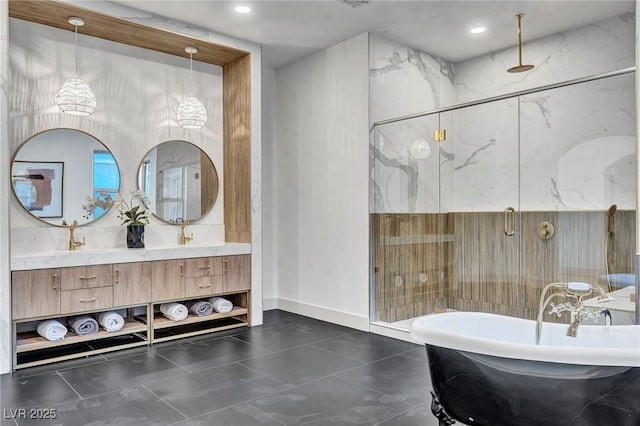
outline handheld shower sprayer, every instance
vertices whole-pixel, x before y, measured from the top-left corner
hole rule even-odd
[[[611,246],[611,241],[614,236],[614,216],[617,210],[617,204],[612,204],[607,211],[607,224],[606,228],[605,251],[605,271],[607,279],[608,291],[611,293],[612,289],[610,277],[610,265],[609,256],[613,257],[613,249]]]
[[[614,216],[617,210],[617,204],[613,204],[608,208],[607,213],[608,218],[607,227],[607,235],[610,237],[614,236],[613,235],[613,226]]]

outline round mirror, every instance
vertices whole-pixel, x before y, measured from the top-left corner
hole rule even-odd
[[[52,225],[60,226],[77,221],[79,225],[87,224],[103,216],[110,208],[120,187],[120,173],[114,157],[104,144],[92,136],[82,131],[71,129],[52,129],[34,135],[21,145],[14,156],[11,167],[12,189],[18,201],[32,216]]]
[[[217,198],[219,182],[217,172],[213,163],[206,153],[192,143],[179,140],[172,140],[160,144],[150,150],[143,159],[138,170],[138,188],[146,194],[149,200],[149,209],[157,218],[167,223],[180,224],[187,220],[192,221],[199,220],[211,210]]]

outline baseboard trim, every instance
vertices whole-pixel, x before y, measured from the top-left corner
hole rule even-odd
[[[263,311],[273,310],[274,309],[278,309],[278,298],[269,298],[267,299],[263,299]]]
[[[369,317],[320,306],[282,298],[270,299],[263,301],[263,307],[272,306],[275,299],[276,306],[270,309],[279,309],[301,315],[307,316],[313,318],[364,331],[369,331]]]

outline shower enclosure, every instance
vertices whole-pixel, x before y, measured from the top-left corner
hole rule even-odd
[[[371,153],[371,321],[407,329],[412,318],[442,309],[490,312],[532,319],[536,318],[541,290],[547,283],[557,281],[582,281],[614,290],[634,281],[636,192],[635,153],[635,74],[632,69],[622,71],[375,124],[372,132]]]

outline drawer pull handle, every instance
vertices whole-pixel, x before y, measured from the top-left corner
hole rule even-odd
[[[184,275],[184,265],[182,264],[180,264],[180,277],[183,277]]]
[[[95,275],[81,276],[78,278],[81,280],[85,280],[96,279],[96,275],[94,274]]]
[[[53,289],[56,290],[57,290],[57,284],[58,278],[58,274],[54,273],[53,276]]]
[[[210,285],[201,285],[198,287],[202,289],[206,288],[210,288],[212,286]]]
[[[198,269],[202,270],[206,270],[211,268],[211,266],[209,265],[205,266],[199,266]]]
[[[228,272],[228,261],[226,260],[224,260],[224,272]]]
[[[89,303],[94,302],[96,301],[96,297],[93,297],[93,298],[85,300],[84,299],[80,299],[80,302],[83,303]]]
[[[119,282],[119,270],[116,270],[115,273],[116,277],[115,275],[115,283],[118,284]]]

